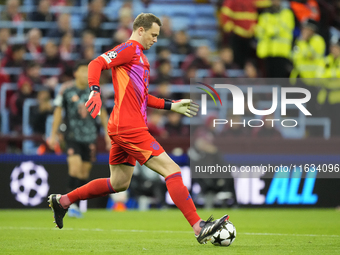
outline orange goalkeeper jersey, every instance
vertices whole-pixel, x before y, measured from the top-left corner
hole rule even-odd
[[[112,73],[112,80],[115,93],[115,104],[108,123],[108,134],[112,135],[129,132],[134,132],[141,129],[147,129],[147,119],[146,110],[147,106],[162,109],[164,108],[164,99],[160,99],[148,94],[150,65],[146,57],[143,52],[144,48],[139,42],[133,40],[130,40],[117,46],[111,50],[101,55],[94,60],[90,62],[88,70],[88,76],[89,86],[99,85],[100,74],[103,69],[111,69]]]

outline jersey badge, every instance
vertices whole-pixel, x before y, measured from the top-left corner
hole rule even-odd
[[[107,53],[107,56],[111,59],[115,59],[117,56],[117,52],[115,51],[111,51]]]

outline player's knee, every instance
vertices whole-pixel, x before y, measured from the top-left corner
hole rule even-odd
[[[116,192],[120,192],[124,191],[128,189],[130,184],[130,181],[125,181],[127,182],[114,183],[113,185],[111,181],[111,183],[113,188]]]

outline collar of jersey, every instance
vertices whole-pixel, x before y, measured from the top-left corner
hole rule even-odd
[[[138,41],[134,40],[129,40],[126,42],[132,42],[138,45],[141,49],[142,50],[144,50],[144,48]]]

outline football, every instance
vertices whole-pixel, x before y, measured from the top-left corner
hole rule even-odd
[[[227,221],[225,225],[223,226],[221,230],[217,231],[213,236],[210,241],[213,245],[218,246],[228,246],[232,244],[236,237],[236,227],[231,223],[233,222]]]

